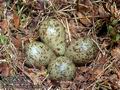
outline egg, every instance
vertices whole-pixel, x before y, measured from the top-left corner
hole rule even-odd
[[[46,45],[41,42],[33,41],[35,42],[32,42],[28,44],[27,43],[25,47],[26,59],[27,59],[25,63],[30,66],[35,65],[33,66],[40,67],[42,65],[46,65],[44,66],[48,65],[49,61],[56,58],[56,57],[52,50]]]
[[[51,60],[48,66],[48,68],[49,78],[53,80],[72,80],[74,78],[76,70],[76,68],[73,62],[71,62],[73,61],[68,58],[63,56],[59,56],[61,57],[57,57],[55,60]]]
[[[74,63],[80,65],[81,64],[85,64],[91,62],[93,59],[94,61],[95,56],[96,57],[98,50],[97,45],[93,42],[94,41],[87,37],[83,37],[81,38],[80,38],[76,40],[73,41],[75,42],[71,42],[71,43],[66,50],[65,55],[66,56],[73,60]]]
[[[44,20],[41,24],[41,25],[39,29],[39,34],[42,41],[47,45],[54,51],[56,55],[64,55],[66,45],[65,40],[65,29],[61,22],[60,22],[56,19],[51,18]]]

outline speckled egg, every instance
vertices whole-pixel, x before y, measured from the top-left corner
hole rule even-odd
[[[25,47],[26,57],[27,59],[25,63],[30,66],[33,65],[37,67],[40,67],[42,65],[48,65],[49,61],[56,58],[56,57],[52,50],[47,46],[41,42],[33,41],[35,42],[32,42],[26,45]]]
[[[91,62],[93,59],[94,61],[95,56],[96,57],[98,50],[97,46],[96,45],[93,41],[92,39],[91,41],[91,39],[87,37],[82,37],[84,38],[78,38],[80,39],[73,41],[75,42],[71,42],[71,43],[68,47],[65,53],[65,57],[66,56],[73,60],[74,63],[80,65],[81,64],[85,64]]]
[[[53,60],[49,63],[48,68],[49,78],[53,80],[72,80],[74,78],[76,70],[74,63],[72,62],[73,61],[68,58],[63,56],[61,56],[59,57],[54,60]]]
[[[49,19],[44,20],[41,24],[40,28],[39,29],[39,33],[40,37],[46,45],[47,45],[54,51],[56,55],[64,55],[66,45],[65,42],[65,29],[61,22],[57,21],[59,20],[49,18]]]

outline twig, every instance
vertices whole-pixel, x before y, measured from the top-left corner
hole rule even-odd
[[[68,20],[66,18],[66,23],[68,36],[69,38],[70,43],[71,41],[71,35],[69,27]]]
[[[96,84],[96,81],[97,83],[100,79],[100,78],[107,69],[113,65],[113,63],[117,61],[118,60],[113,60],[105,69],[100,72],[101,73],[96,76],[97,80],[88,86],[86,89],[88,89],[95,84]],[[97,77],[98,77],[98,78],[97,79]]]
[[[98,44],[94,39],[92,39],[93,41],[97,46],[103,55],[106,55],[104,53]]]

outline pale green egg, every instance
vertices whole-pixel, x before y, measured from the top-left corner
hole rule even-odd
[[[49,78],[53,80],[72,80],[75,76],[76,68],[73,62],[71,62],[73,61],[68,58],[63,56],[59,56],[61,57],[57,57],[55,60],[51,60],[48,66],[48,68]]]
[[[96,56],[98,51],[97,45],[89,38],[87,37],[82,37],[84,38],[80,38],[76,40],[75,40],[70,44],[66,50],[65,55],[66,56],[73,60],[74,63],[77,64],[85,64],[90,62],[95,59]]]
[[[40,28],[39,29],[39,33],[40,37],[46,45],[47,45],[53,50],[56,55],[64,55],[66,45],[65,40],[65,29],[61,22],[60,23],[57,19],[53,19],[49,18],[51,19],[47,19],[42,22]]]
[[[25,47],[26,59],[27,59],[25,63],[30,66],[35,65],[33,66],[40,67],[42,65],[46,65],[44,66],[48,65],[48,63],[52,60],[56,58],[56,57],[52,50],[46,45],[41,42],[33,41],[35,42],[32,42],[26,45]]]

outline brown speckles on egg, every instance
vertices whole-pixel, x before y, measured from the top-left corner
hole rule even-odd
[[[71,59],[77,64],[83,64],[88,63],[93,60],[95,59],[93,58],[95,58],[98,51],[98,49],[96,45],[90,38],[84,37],[85,38],[81,38],[77,40],[73,43],[70,44],[66,50],[67,50],[65,54],[65,55]]]
[[[48,66],[48,69],[49,77],[54,80],[70,80],[74,78],[76,69],[74,64],[73,63],[71,59],[70,61],[70,59],[66,57],[61,56],[57,58],[56,59],[51,61]]]
[[[52,18],[48,19],[47,19],[42,22],[39,30],[39,34],[41,38],[44,42],[46,44],[54,51],[56,51],[54,52],[58,55],[64,55],[66,45],[65,40],[65,29],[63,25],[57,20],[55,19],[50,19]],[[60,50],[57,49],[60,48]],[[42,34],[45,33],[47,34]]]
[[[35,67],[40,67],[42,65],[48,65],[49,61],[56,58],[55,54],[54,54],[50,48],[44,44],[40,42],[32,42],[30,43],[25,46],[25,50],[27,58],[27,61],[25,63],[31,66],[32,65],[37,66]]]

